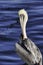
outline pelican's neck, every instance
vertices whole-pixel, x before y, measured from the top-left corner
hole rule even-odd
[[[25,24],[26,20],[25,22],[20,21],[22,32],[23,36],[23,40],[26,39],[27,39],[26,28],[26,22]]]

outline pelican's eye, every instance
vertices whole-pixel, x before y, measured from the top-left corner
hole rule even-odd
[[[20,18],[24,20],[22,21],[24,21],[25,16],[22,14],[21,13]]]

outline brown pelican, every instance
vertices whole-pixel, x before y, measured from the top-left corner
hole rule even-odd
[[[21,9],[21,11],[20,9],[18,13],[20,21],[20,22],[22,33],[22,34],[18,43],[16,43],[16,50],[20,57],[29,65],[33,65],[37,64],[38,65],[42,65],[42,55],[39,49],[34,43],[34,42],[30,40],[27,36],[26,31],[26,24],[28,20],[28,16],[27,12],[23,9]]]

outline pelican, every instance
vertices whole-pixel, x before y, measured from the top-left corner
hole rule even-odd
[[[28,15],[26,11],[24,10],[26,9],[22,9],[18,11],[19,21],[20,19],[21,31],[22,35],[21,35],[19,40],[16,44],[16,51],[21,58],[29,65],[37,65],[35,64],[39,65],[42,65],[42,55],[39,49],[35,44],[34,42],[29,39],[26,33],[26,24],[28,20]]]

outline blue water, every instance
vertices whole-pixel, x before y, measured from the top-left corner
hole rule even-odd
[[[0,65],[23,65],[25,63],[16,53],[15,44],[19,39],[19,38],[21,31],[19,20],[18,16],[18,12],[19,10],[24,8],[28,13],[28,17],[29,17],[27,25],[27,34],[30,39],[38,46],[43,56],[43,0],[0,0]]]

